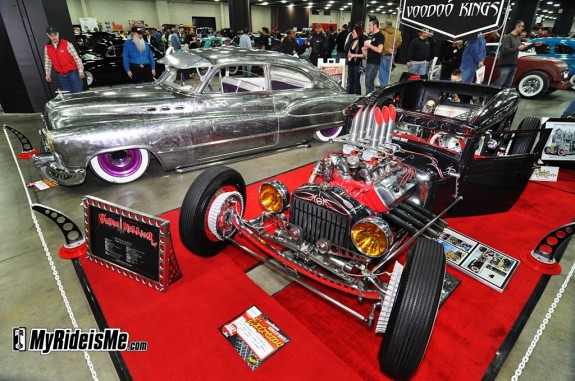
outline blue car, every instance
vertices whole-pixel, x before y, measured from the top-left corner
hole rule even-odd
[[[569,73],[571,85],[571,89],[575,90],[575,38],[559,37],[549,37],[547,38],[536,38],[530,41],[531,43],[542,42],[542,46],[536,48],[537,55],[556,58],[563,60],[569,67]]]

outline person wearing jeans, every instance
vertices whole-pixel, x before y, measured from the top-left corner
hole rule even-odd
[[[521,20],[517,20],[514,25],[514,29],[503,38],[500,49],[499,70],[497,79],[493,84],[494,86],[507,87],[511,87],[517,68],[517,63],[519,51],[529,50],[533,45],[539,46],[543,43],[539,42],[534,44],[524,44],[521,40],[520,35],[524,28],[524,22]]]
[[[385,20],[385,27],[381,30],[384,37],[384,45],[380,61],[379,76],[380,87],[385,87],[389,83],[390,75],[393,65],[393,56],[402,43],[402,39],[401,32],[393,27],[391,20]]]
[[[497,80],[492,84],[495,86],[499,86],[505,88],[513,87],[512,85],[516,71],[517,71],[517,66],[500,66],[499,67]]]
[[[567,109],[563,112],[562,117],[563,118],[571,119],[575,119],[575,99],[573,99],[573,101],[568,105]]]
[[[428,28],[423,28],[419,33],[419,37],[415,38],[410,44],[408,50],[407,62],[408,72],[417,75],[427,75],[428,64],[428,60],[431,55],[431,45],[428,38],[432,35]]]
[[[428,61],[410,61],[408,72],[413,74],[420,75],[427,75]]]
[[[44,52],[45,70],[45,78],[47,82],[52,82],[51,73],[53,67],[58,74],[61,86],[63,91],[74,93],[83,91],[84,85],[82,80],[85,76],[82,62],[75,49],[71,43],[64,39],[60,39],[59,34],[55,27],[49,26],[46,31],[47,35],[50,40],[45,46]]]
[[[376,17],[372,17],[369,22],[368,26],[369,30],[373,35],[371,41],[365,41],[362,51],[367,60],[365,79],[366,94],[368,94],[375,90],[375,79],[378,74],[381,54],[383,50],[384,41],[384,37],[379,28],[379,22]]]
[[[382,55],[380,60],[379,77],[380,86],[383,87],[387,85],[389,81],[389,76],[391,71],[392,65],[393,56],[390,52],[390,54],[386,54]]]

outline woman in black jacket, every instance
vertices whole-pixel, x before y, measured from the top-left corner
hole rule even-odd
[[[347,58],[346,62],[348,66],[348,79],[347,90],[349,94],[356,94],[360,95],[362,94],[360,82],[360,70],[364,57],[362,49],[364,42],[363,26],[358,25],[353,28],[351,36],[345,47],[346,56]]]

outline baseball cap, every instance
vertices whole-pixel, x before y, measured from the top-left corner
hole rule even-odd
[[[53,26],[48,26],[47,30],[46,31],[47,34],[56,34],[58,33],[57,29]]]
[[[143,34],[143,32],[140,28],[136,27],[132,27],[131,29],[131,33],[137,33],[141,35]]]

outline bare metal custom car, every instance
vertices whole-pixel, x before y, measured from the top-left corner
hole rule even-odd
[[[447,215],[467,216],[507,211],[515,204],[526,185],[550,132],[538,118],[526,117],[515,131],[510,129],[518,107],[519,97],[516,90],[443,81],[419,81],[399,83],[377,90],[345,109],[349,134],[336,139],[343,143],[341,151],[330,153],[318,161],[309,174],[302,178],[299,186],[290,188],[278,179],[264,181],[257,192],[263,210],[260,215],[250,219],[244,218],[246,187],[242,175],[229,167],[216,167],[206,170],[191,185],[183,201],[179,224],[181,240],[191,252],[204,257],[216,255],[230,243],[372,326],[379,311],[375,332],[385,332],[379,353],[380,370],[393,378],[409,379],[421,363],[431,335],[441,298],[446,264],[444,249],[437,239],[448,225],[441,217]],[[356,297],[358,301],[372,304],[369,315],[321,290],[318,284]],[[404,251],[408,251],[404,266],[393,265]]]
[[[160,62],[166,65],[166,71],[155,83],[142,85],[100,89],[81,93],[60,95],[46,104],[44,114],[45,128],[41,130],[43,152],[35,156],[36,165],[45,166],[49,176],[62,185],[77,185],[85,181],[88,165],[96,175],[108,182],[123,183],[135,180],[144,174],[152,157],[156,158],[164,170],[181,170],[208,163],[306,143],[314,136],[324,141],[339,135],[344,122],[342,110],[358,98],[348,94],[329,77],[313,66],[297,58],[273,52],[226,47],[215,49],[198,49],[178,52],[164,57]]]

